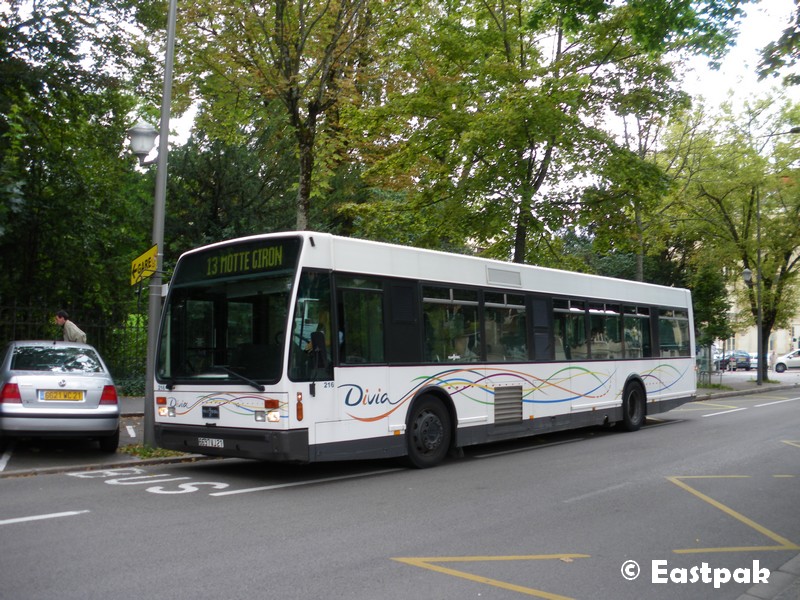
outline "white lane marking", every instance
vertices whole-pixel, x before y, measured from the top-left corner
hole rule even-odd
[[[748,409],[746,408],[738,408],[734,409],[720,412],[701,415],[703,417],[711,417],[723,415],[741,411],[746,410]]]
[[[5,525],[26,522],[70,516],[74,516],[91,512],[88,510],[83,510],[79,511],[72,511],[39,515],[2,520],[0,520],[0,525]]]
[[[130,438],[135,438],[136,436],[135,430],[132,426],[128,425],[126,425],[127,431]]]
[[[624,482],[622,483],[603,488],[592,491],[585,494],[573,497],[562,501],[564,503],[570,503],[586,499],[609,492],[614,491],[632,485],[632,482]]]
[[[0,472],[4,471],[7,465],[10,460],[15,445],[12,441],[4,453],[0,458]]]
[[[791,398],[789,399],[785,399],[777,401],[771,402],[755,405],[756,408],[775,405],[784,403],[797,401],[800,400],[800,398]]]
[[[267,491],[286,488],[317,484],[378,475],[405,470],[401,468],[389,469],[349,475],[319,479],[288,483],[252,488],[212,493],[208,495],[212,496],[224,496],[254,492],[263,491]]]
[[[758,408],[770,406],[783,403],[792,402],[800,400],[800,396],[799,398],[794,398],[786,399],[770,402],[754,405],[753,408]],[[743,408],[738,408],[720,412],[701,415],[703,417],[710,417],[728,414],[740,411],[747,410],[747,407],[741,407]]]

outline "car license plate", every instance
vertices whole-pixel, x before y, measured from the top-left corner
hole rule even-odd
[[[201,447],[224,448],[224,440],[216,438],[210,438],[198,437],[198,445]]]
[[[39,399],[45,401],[83,401],[84,399],[83,391],[50,390],[39,390]]]

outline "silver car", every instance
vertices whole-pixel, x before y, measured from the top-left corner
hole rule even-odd
[[[101,451],[114,453],[118,447],[120,414],[117,392],[110,373],[97,351],[87,344],[58,341],[13,341],[6,346],[0,364],[0,436],[33,437],[85,437],[99,440]]]
[[[795,350],[787,354],[777,358],[774,368],[777,373],[781,373],[791,368],[800,368],[800,350]]]

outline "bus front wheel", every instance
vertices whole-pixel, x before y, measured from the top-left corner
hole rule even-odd
[[[407,435],[407,462],[414,468],[426,468],[434,466],[443,460],[449,449],[452,437],[451,422],[449,412],[442,402],[430,396],[419,399],[414,405],[408,422]]]
[[[645,397],[645,393],[640,383],[632,382],[626,385],[623,395],[622,410],[623,418],[621,422],[626,431],[638,431],[644,423],[646,418]]]

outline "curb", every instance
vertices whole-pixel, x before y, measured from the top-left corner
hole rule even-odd
[[[737,600],[797,600],[800,596],[800,554],[791,559],[778,570],[774,571],[770,574],[770,582],[757,584],[750,588],[746,593],[741,595]]]
[[[777,385],[774,387],[769,387],[773,384],[766,384],[766,386],[737,390],[729,390],[716,392],[698,393],[695,401],[704,401],[718,398],[746,395],[751,395],[768,392],[788,390],[800,387],[800,384],[791,384]]]

